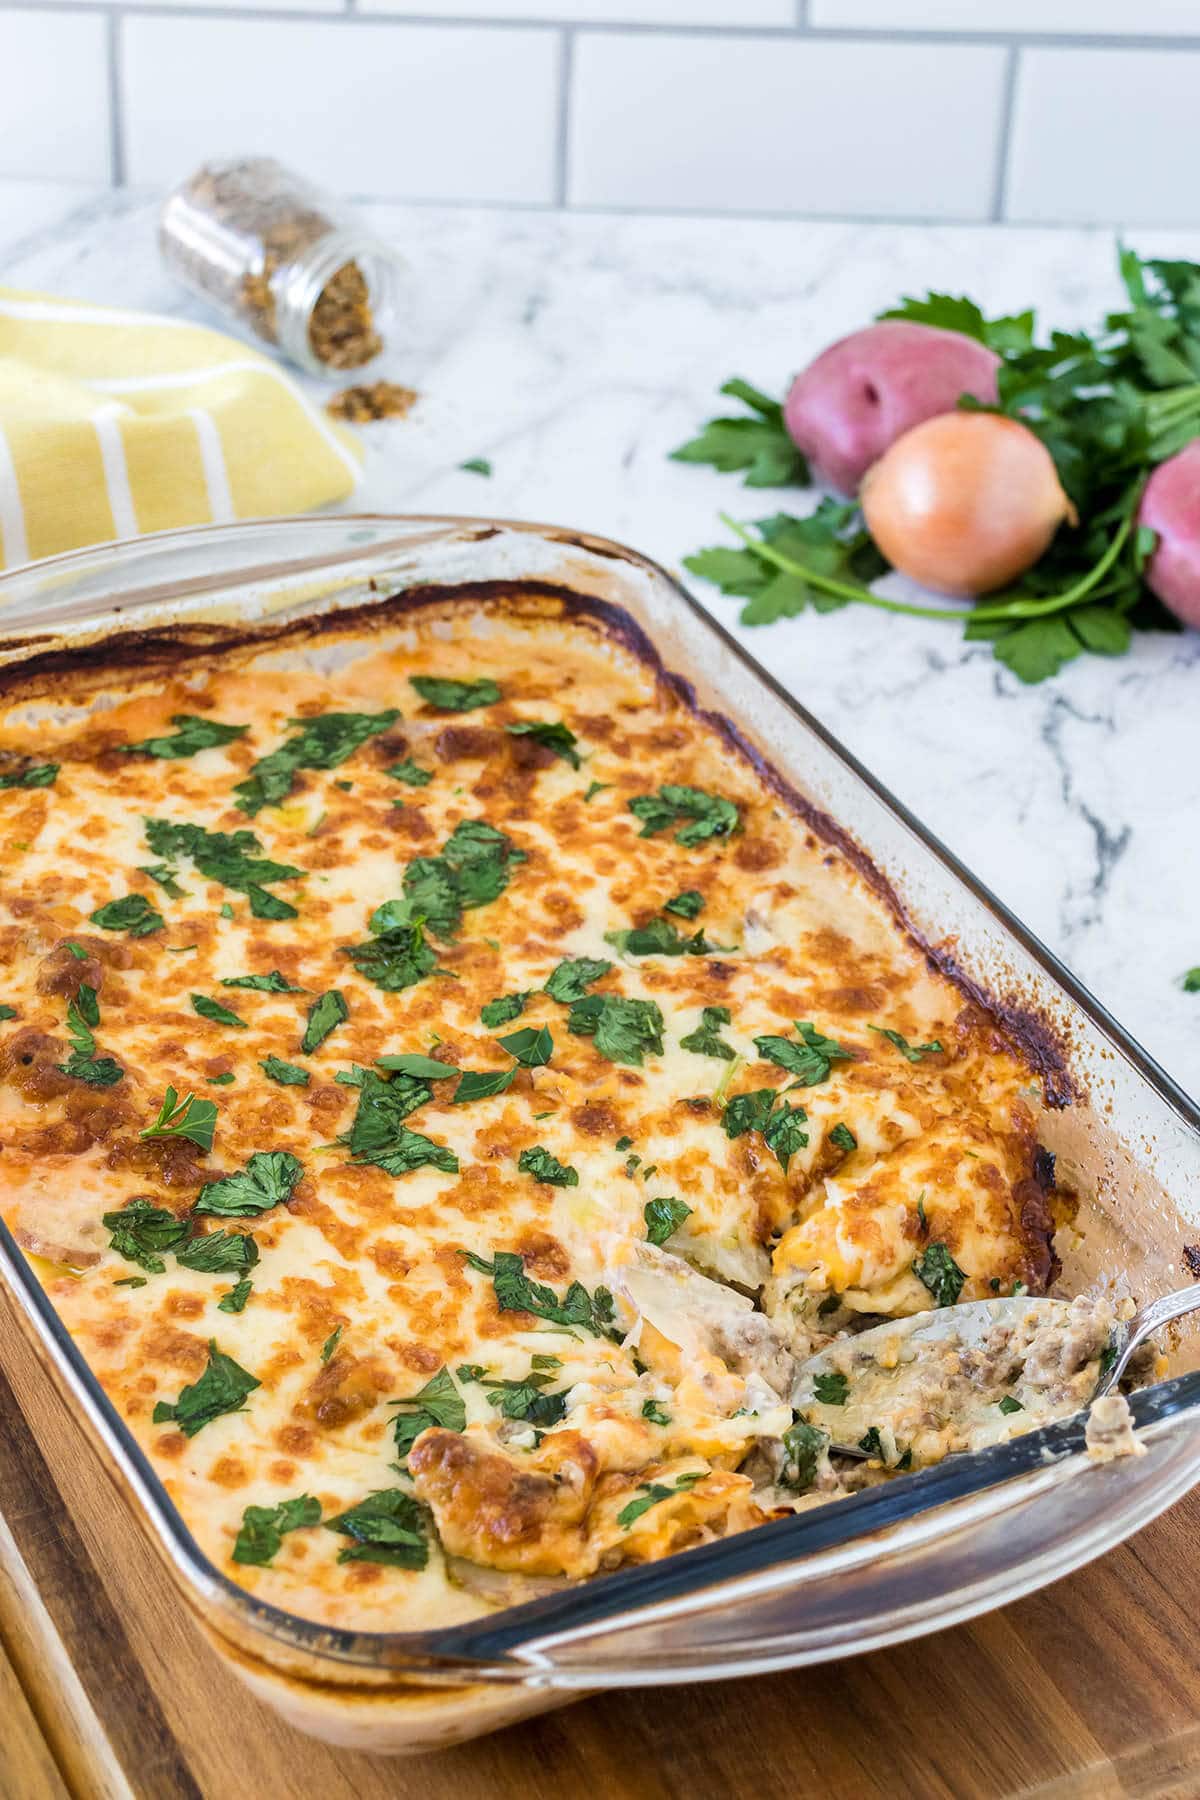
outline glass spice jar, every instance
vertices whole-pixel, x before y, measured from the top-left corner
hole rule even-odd
[[[185,286],[310,374],[332,375],[370,363],[384,349],[383,331],[394,314],[399,257],[358,223],[349,209],[270,157],[253,157],[206,164],[169,196],[160,214],[159,243],[166,266]]]

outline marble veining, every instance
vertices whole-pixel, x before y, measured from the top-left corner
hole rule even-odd
[[[677,572],[684,553],[723,538],[718,511],[750,518],[805,499],[741,489],[735,479],[668,462],[666,454],[712,412],[718,382],[737,372],[774,391],[827,341],[865,321],[899,294],[937,286],[972,293],[993,311],[1037,305],[1046,317],[1070,327],[1120,302],[1108,231],[876,226],[368,206],[364,210],[409,259],[404,315],[385,372],[420,389],[422,401],[406,421],[369,429],[366,474],[353,506],[367,510],[485,513],[575,525],[628,542]],[[1200,954],[1200,634],[1145,636],[1123,660],[1081,659],[1047,684],[1028,689],[950,625],[893,619],[858,607],[740,632],[736,603],[695,582],[696,596],[1039,935],[1188,1090],[1200,1094],[1200,995],[1183,994],[1179,978]],[[0,185],[0,283],[202,318],[202,310],[172,284],[156,261],[154,197],[8,182]],[[1200,232],[1137,232],[1140,250],[1200,258]],[[493,463],[492,480],[459,470],[460,462],[481,455]]]

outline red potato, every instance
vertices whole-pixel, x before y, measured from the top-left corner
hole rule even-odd
[[[846,495],[855,493],[866,471],[901,435],[927,419],[953,410],[960,395],[967,392],[986,405],[997,402],[996,373],[1001,358],[983,344],[958,332],[900,320],[875,323],[832,344],[794,379],[783,408],[786,429],[817,475]]]
[[[1021,423],[1001,415],[979,412],[950,412],[924,422],[899,438],[865,476],[860,497],[865,522],[880,551],[893,566],[928,589],[959,597],[977,596],[1008,584],[1038,560],[1065,519],[1075,523],[1075,513],[1060,483],[1053,459],[1038,438]]]
[[[1138,514],[1138,524],[1156,531],[1159,541],[1145,571],[1146,584],[1184,624],[1200,629],[1200,439],[1193,441],[1156,468],[1146,484]]]

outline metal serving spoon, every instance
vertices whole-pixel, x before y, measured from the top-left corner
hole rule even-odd
[[[972,1302],[890,1321],[824,1349],[799,1365],[791,1395],[793,1407],[830,1434],[830,1449],[853,1458],[879,1454],[878,1443],[864,1444],[863,1439],[903,1411],[906,1404],[919,1405],[916,1381],[932,1367],[929,1351],[976,1348],[1008,1321],[1014,1328],[1034,1314],[1039,1327],[1064,1322],[1070,1304],[1064,1300],[1018,1297]],[[1200,1282],[1144,1304],[1130,1319],[1114,1327],[1109,1358],[1095,1358],[1096,1382],[1082,1399],[1078,1391],[1055,1403],[1044,1396],[1041,1404],[1033,1404],[1030,1397],[1001,1411],[998,1402],[985,1403],[971,1437],[975,1448],[1016,1434],[1010,1418],[1019,1412],[1021,1433],[1074,1413],[1115,1389],[1137,1348],[1168,1323],[1200,1309]],[[848,1378],[838,1367],[850,1350],[857,1366]]]

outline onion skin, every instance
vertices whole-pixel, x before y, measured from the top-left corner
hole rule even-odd
[[[1157,467],[1149,478],[1140,503],[1137,524],[1156,531],[1159,541],[1145,569],[1146,584],[1183,624],[1200,629],[1200,440],[1195,440]]]
[[[960,395],[967,392],[986,405],[997,403],[996,373],[1001,359],[983,344],[961,333],[907,321],[882,321],[844,337],[825,349],[793,382],[783,407],[788,433],[821,479],[844,494],[855,494],[865,473],[899,437],[924,420],[953,410]]]
[[[880,550],[893,566],[926,588],[952,596],[971,597],[1005,586],[1029,568],[1046,550],[1061,522],[1076,519],[1048,450],[1026,427],[1012,419],[989,413],[953,412],[923,423],[901,437],[869,471],[862,486],[861,501],[867,526]]]

